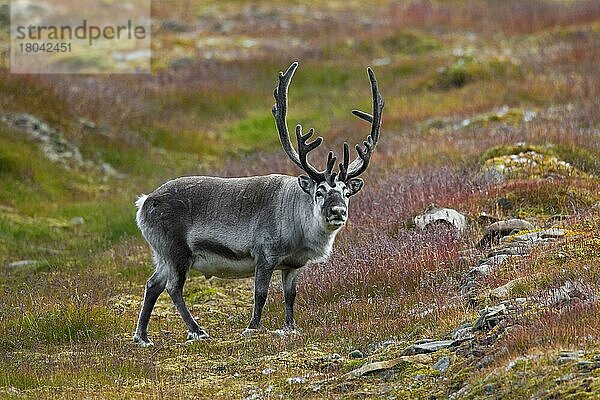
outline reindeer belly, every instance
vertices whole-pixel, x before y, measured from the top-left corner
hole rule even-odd
[[[193,268],[199,271],[208,278],[215,276],[221,278],[227,278],[231,279],[236,278],[245,278],[254,276],[255,267],[255,263],[254,259],[250,257],[246,258],[233,259],[212,253],[204,253],[196,255],[196,256],[192,265]]]

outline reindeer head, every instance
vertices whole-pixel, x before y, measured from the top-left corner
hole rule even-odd
[[[367,169],[371,157],[378,141],[384,102],[378,90],[376,78],[371,68],[367,69],[372,91],[373,101],[373,115],[356,110],[351,111],[355,115],[371,124],[371,132],[363,143],[364,149],[359,145],[355,145],[358,156],[350,164],[349,159],[349,145],[344,142],[343,162],[339,164],[339,172],[334,172],[336,157],[331,150],[328,155],[326,169],[321,172],[310,164],[307,158],[308,154],[322,144],[323,139],[319,137],[311,142],[307,142],[314,134],[314,128],[310,129],[306,134],[302,134],[302,127],[299,123],[296,127],[296,135],[298,151],[292,146],[286,120],[288,87],[299,63],[294,62],[285,73],[280,72],[278,85],[274,92],[276,102],[272,110],[282,145],[290,159],[308,175],[298,176],[298,182],[303,191],[311,197],[315,213],[320,215],[327,229],[332,230],[338,229],[344,225],[347,219],[349,198],[363,188],[363,180],[357,177]]]

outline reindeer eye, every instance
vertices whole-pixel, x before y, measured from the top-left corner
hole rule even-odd
[[[349,198],[351,195],[352,194],[348,191],[347,193],[346,191],[345,197]]]

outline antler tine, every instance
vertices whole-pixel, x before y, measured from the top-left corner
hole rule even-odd
[[[275,103],[272,108],[272,112],[274,116],[281,143],[283,148],[291,160],[299,167],[304,169],[298,153],[294,148],[291,142],[286,120],[287,108],[287,95],[290,82],[298,66],[298,62],[293,62],[285,73],[279,72],[278,86],[275,88],[274,93]]]
[[[344,142],[343,161],[344,162],[339,164],[339,179],[344,182],[347,178],[347,174],[349,161],[349,146],[347,142]]]
[[[333,171],[333,169],[335,165],[336,157],[333,152],[334,151],[330,151],[328,155],[327,165],[325,173],[325,178],[329,185],[333,187],[334,185],[335,178],[337,174]]]
[[[363,143],[364,147],[364,151],[360,145],[356,145],[358,156],[347,168],[347,172],[345,175],[346,180],[352,178],[356,177],[363,173],[367,168],[373,152],[378,142],[380,130],[382,113],[384,105],[384,100],[379,92],[377,82],[374,73],[370,67],[367,70],[371,86],[373,105],[373,115],[357,110],[351,112],[358,117],[371,123],[371,131],[367,138]]]
[[[283,148],[288,156],[295,164],[306,172],[311,178],[317,182],[324,182],[331,174],[331,170],[319,171],[311,165],[307,159],[308,153],[318,147],[324,140],[320,137],[316,138],[313,142],[307,143],[314,133],[314,129],[311,129],[303,136],[301,124],[296,126],[296,135],[298,151],[292,145],[287,125],[286,115],[287,113],[287,99],[288,89],[292,78],[298,66],[298,62],[293,62],[285,73],[279,71],[279,78],[278,85],[274,91],[275,104],[272,109],[281,143]]]
[[[299,123],[296,127],[296,135],[298,147],[300,167],[316,182],[321,182],[325,181],[327,176],[326,171],[322,172],[315,169],[307,159],[308,153],[320,146],[323,140],[322,137],[318,137],[313,141],[307,144],[307,141],[314,135],[314,128],[311,128],[304,136],[302,133],[302,127]]]

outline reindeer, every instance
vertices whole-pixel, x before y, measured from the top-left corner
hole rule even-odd
[[[254,276],[254,305],[251,320],[241,335],[249,335],[266,330],[261,323],[261,314],[267,298],[270,281],[275,270],[281,271],[285,303],[285,323],[282,333],[287,334],[298,333],[294,317],[294,305],[299,270],[309,264],[326,260],[330,255],[335,237],[347,220],[349,198],[361,190],[364,181],[359,177],[367,168],[378,141],[384,102],[379,92],[375,76],[371,68],[367,69],[373,97],[373,115],[355,109],[352,113],[371,124],[371,130],[362,147],[356,144],[357,158],[350,163],[348,143],[344,143],[343,159],[338,172],[334,172],[336,158],[333,152],[329,152],[325,170],[321,171],[311,165],[306,156],[323,143],[321,136],[308,143],[314,132],[312,128],[304,135],[300,124],[296,126],[297,152],[292,145],[286,121],[288,87],[299,63],[294,62],[285,73],[280,72],[278,85],[274,92],[276,102],[272,110],[283,149],[294,163],[307,174],[296,177],[276,174],[237,178],[225,178],[201,176],[181,177],[167,182],[150,194],[141,196],[136,203],[138,209],[136,217],[138,226],[153,252],[155,271],[146,283],[143,303],[133,340],[143,347],[153,345],[148,336],[148,324],[152,310],[159,295],[166,289],[188,329],[187,341],[209,338],[208,333],[197,324],[184,301],[183,289],[190,266],[197,269],[208,278],[215,276],[223,278],[244,278]]]

